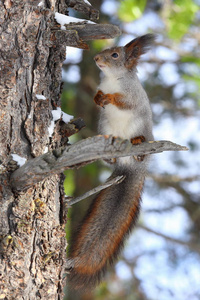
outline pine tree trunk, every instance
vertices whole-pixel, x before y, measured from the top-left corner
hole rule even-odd
[[[63,205],[62,176],[55,175],[35,185],[24,192],[17,193],[12,191],[9,180],[11,168],[10,160],[11,154],[15,153],[28,160],[41,154],[45,151],[61,146],[61,136],[59,122],[55,125],[53,134],[50,138],[48,128],[52,118],[51,111],[60,105],[61,73],[62,63],[65,57],[66,45],[59,42],[53,29],[56,25],[54,18],[54,14],[60,3],[52,0],[46,1],[49,7],[38,6],[39,1],[13,1],[7,0],[0,3],[0,20],[1,24],[0,45],[0,156],[1,163],[0,194],[0,237],[1,241],[0,256],[0,299],[62,299],[63,277],[66,255],[66,244],[63,215]],[[43,95],[42,99],[35,95]]]

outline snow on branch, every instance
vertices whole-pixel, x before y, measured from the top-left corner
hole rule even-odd
[[[128,140],[124,140],[120,138],[115,138],[112,136],[105,136],[99,135],[85,139],[84,139],[72,145],[62,148],[56,149],[51,152],[46,153],[25,163],[22,167],[13,172],[11,176],[11,183],[14,190],[19,191],[24,190],[30,187],[51,175],[60,173],[69,168],[78,168],[90,163],[99,159],[109,159],[127,156],[159,153],[165,151],[184,151],[189,149],[183,146],[178,145],[169,141],[161,141],[145,142],[139,145],[132,145]]]
[[[73,17],[58,13],[57,11],[55,14],[55,18],[58,24],[59,23],[61,25],[61,29],[65,30],[67,28],[63,25],[66,25],[72,23],[84,23],[95,24],[95,23],[89,20],[77,18]]]

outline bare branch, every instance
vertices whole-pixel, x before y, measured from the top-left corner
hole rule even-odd
[[[158,214],[165,212],[171,212],[172,210],[178,208],[176,207],[181,207],[184,205],[176,204],[171,204],[173,205],[169,205],[163,208],[164,207],[159,208],[145,209],[145,213],[160,213]]]
[[[59,39],[59,41],[65,45],[75,47],[79,47],[77,48],[88,50],[89,46],[85,41],[97,39],[110,39],[120,35],[121,33],[120,29],[116,25],[108,24],[92,24],[82,23],[83,22],[79,23],[69,24],[65,25],[66,29],[67,30],[62,30],[60,29],[60,25],[56,25],[52,30],[52,39]]]
[[[176,175],[158,175],[160,176],[153,174],[149,174],[148,176],[158,183],[163,184],[174,184],[182,182],[191,182],[196,181],[200,179],[200,175],[196,175],[183,177]]]
[[[169,141],[163,141],[145,142],[139,145],[132,145],[128,140],[124,140],[119,138],[115,138],[111,136],[105,136],[100,135],[88,138],[87,138],[65,148],[60,148],[47,153],[29,161],[14,172],[11,176],[11,182],[13,189],[20,191],[25,189],[53,174],[60,173],[69,168],[76,168],[100,159],[109,159],[127,156],[138,155],[144,155],[163,152],[164,151],[183,151],[188,150],[187,148],[173,143]]]
[[[80,24],[74,23],[76,24],[69,24],[65,25],[67,30],[72,30],[77,32],[80,39],[84,40],[84,41],[100,39],[110,39],[120,35],[122,33],[121,32],[118,26],[110,24],[87,24],[89,23],[84,24]]]
[[[183,241],[169,236],[154,230],[144,225],[140,224],[138,224],[137,227],[143,229],[147,231],[163,238],[171,242],[179,244],[183,246],[186,246],[190,248],[191,250],[196,252],[200,254],[200,246],[190,241]]]
[[[120,183],[124,180],[125,176],[117,176],[117,177],[110,179],[112,180],[107,181],[104,183],[96,187],[80,196],[73,199],[74,198],[70,198],[70,199],[66,201],[69,206],[70,206],[83,200],[84,199],[89,198],[87,197],[91,196],[112,185],[115,185]]]

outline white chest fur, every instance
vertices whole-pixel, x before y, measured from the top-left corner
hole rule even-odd
[[[123,110],[119,109],[111,104],[110,104],[105,107],[105,109],[101,109],[100,133],[103,134],[107,134],[123,138],[124,139],[129,139],[134,137],[138,135],[138,132],[141,125],[140,123],[140,119],[138,119],[133,110]]]
[[[101,134],[112,135],[116,137],[120,137],[123,139],[127,139],[129,140],[134,137],[138,135],[137,133],[139,129],[140,124],[138,122],[140,121],[136,119],[132,110],[121,110],[111,104],[110,104],[105,107],[105,109],[102,108],[101,111],[100,132]],[[133,158],[131,157],[120,157],[122,158],[118,158],[118,163],[125,165],[129,165],[133,162]]]
[[[107,94],[105,93],[117,93],[121,91],[120,82],[120,80],[114,77],[105,77],[107,78],[103,78],[100,85],[99,84],[99,88],[103,93]]]
[[[101,109],[100,119],[99,126],[99,134],[107,134],[120,137],[124,139],[128,139],[133,138],[140,135],[144,135],[144,121],[147,122],[147,121],[143,116],[144,112],[148,109],[149,106],[148,99],[135,73],[132,74],[128,74],[126,77],[121,77],[107,76],[102,79],[99,89],[105,94],[110,93],[110,94],[119,93],[123,94],[123,101],[128,105],[129,109],[121,109],[114,105],[110,104],[106,105],[105,109]]]

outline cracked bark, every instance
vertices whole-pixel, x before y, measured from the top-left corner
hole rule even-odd
[[[44,153],[45,148],[53,149],[57,146],[62,146],[60,130],[60,124],[56,125],[53,137],[49,141],[48,128],[51,121],[51,110],[61,105],[59,101],[61,78],[61,68],[65,53],[65,45],[60,45],[59,40],[51,41],[51,26],[54,25],[53,0],[51,4],[52,11],[38,6],[39,1],[32,2],[26,1],[5,1],[0,3],[1,35],[0,45],[1,51],[0,57],[1,73],[0,89],[1,93],[0,110],[0,156],[1,162],[0,195],[0,209],[1,213],[0,228],[0,261],[0,299],[62,299],[63,276],[65,261],[66,242],[65,237],[64,222],[59,219],[62,209],[62,195],[59,186],[62,179],[60,175],[54,175],[32,187],[22,194],[13,194],[9,181],[9,172],[8,157],[12,152],[28,159],[35,157]],[[46,100],[38,100],[36,94],[44,95]]]

